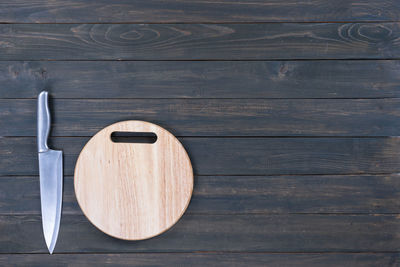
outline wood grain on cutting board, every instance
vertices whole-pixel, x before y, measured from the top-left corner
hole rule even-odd
[[[142,121],[126,121],[113,124],[98,132],[85,146],[78,158],[75,170],[75,191],[78,202],[84,213],[91,222],[102,231],[114,237],[129,240],[139,240],[149,238],[164,232],[179,220],[189,203],[193,188],[193,173],[190,160],[185,150],[179,141],[170,133],[164,129],[154,124]],[[157,134],[157,140],[154,144],[140,143],[116,143],[111,140],[111,133],[118,132],[149,132]]]

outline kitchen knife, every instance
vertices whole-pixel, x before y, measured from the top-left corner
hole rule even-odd
[[[37,124],[37,139],[39,163],[40,185],[41,206],[43,231],[46,243],[50,254],[52,254],[57,240],[59,229],[61,215],[62,197],[63,172],[62,165],[62,151],[58,151],[50,149],[47,144],[47,141],[50,130],[50,114],[48,104],[48,92],[42,91],[38,97]]]

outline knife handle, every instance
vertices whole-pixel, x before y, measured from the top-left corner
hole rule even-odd
[[[43,91],[39,94],[38,98],[37,121],[37,136],[38,152],[44,152],[48,150],[47,140],[49,135],[50,129],[50,114],[48,104],[48,93],[47,91]]]

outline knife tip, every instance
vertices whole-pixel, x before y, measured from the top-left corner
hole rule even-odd
[[[56,244],[52,245],[54,244],[50,244],[50,246],[48,246],[48,248],[49,254],[53,254],[54,249],[55,245]]]
[[[51,236],[51,238],[48,238],[48,236],[45,236],[46,245],[50,254],[54,254],[53,253],[56,243],[57,237],[57,233],[56,236]]]

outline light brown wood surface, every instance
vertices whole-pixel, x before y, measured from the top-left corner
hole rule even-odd
[[[117,238],[129,240],[138,240],[150,238],[164,232],[177,222],[188,206],[193,190],[193,172],[190,160],[182,144],[170,133],[161,127],[151,123],[142,121],[126,121],[113,124],[103,129],[90,139],[81,152],[76,163],[74,182],[76,197],[81,208],[88,219],[98,228],[105,233]],[[111,134],[116,131],[123,132],[154,132],[157,136],[157,140],[154,144],[140,143],[116,143],[111,140]]]

